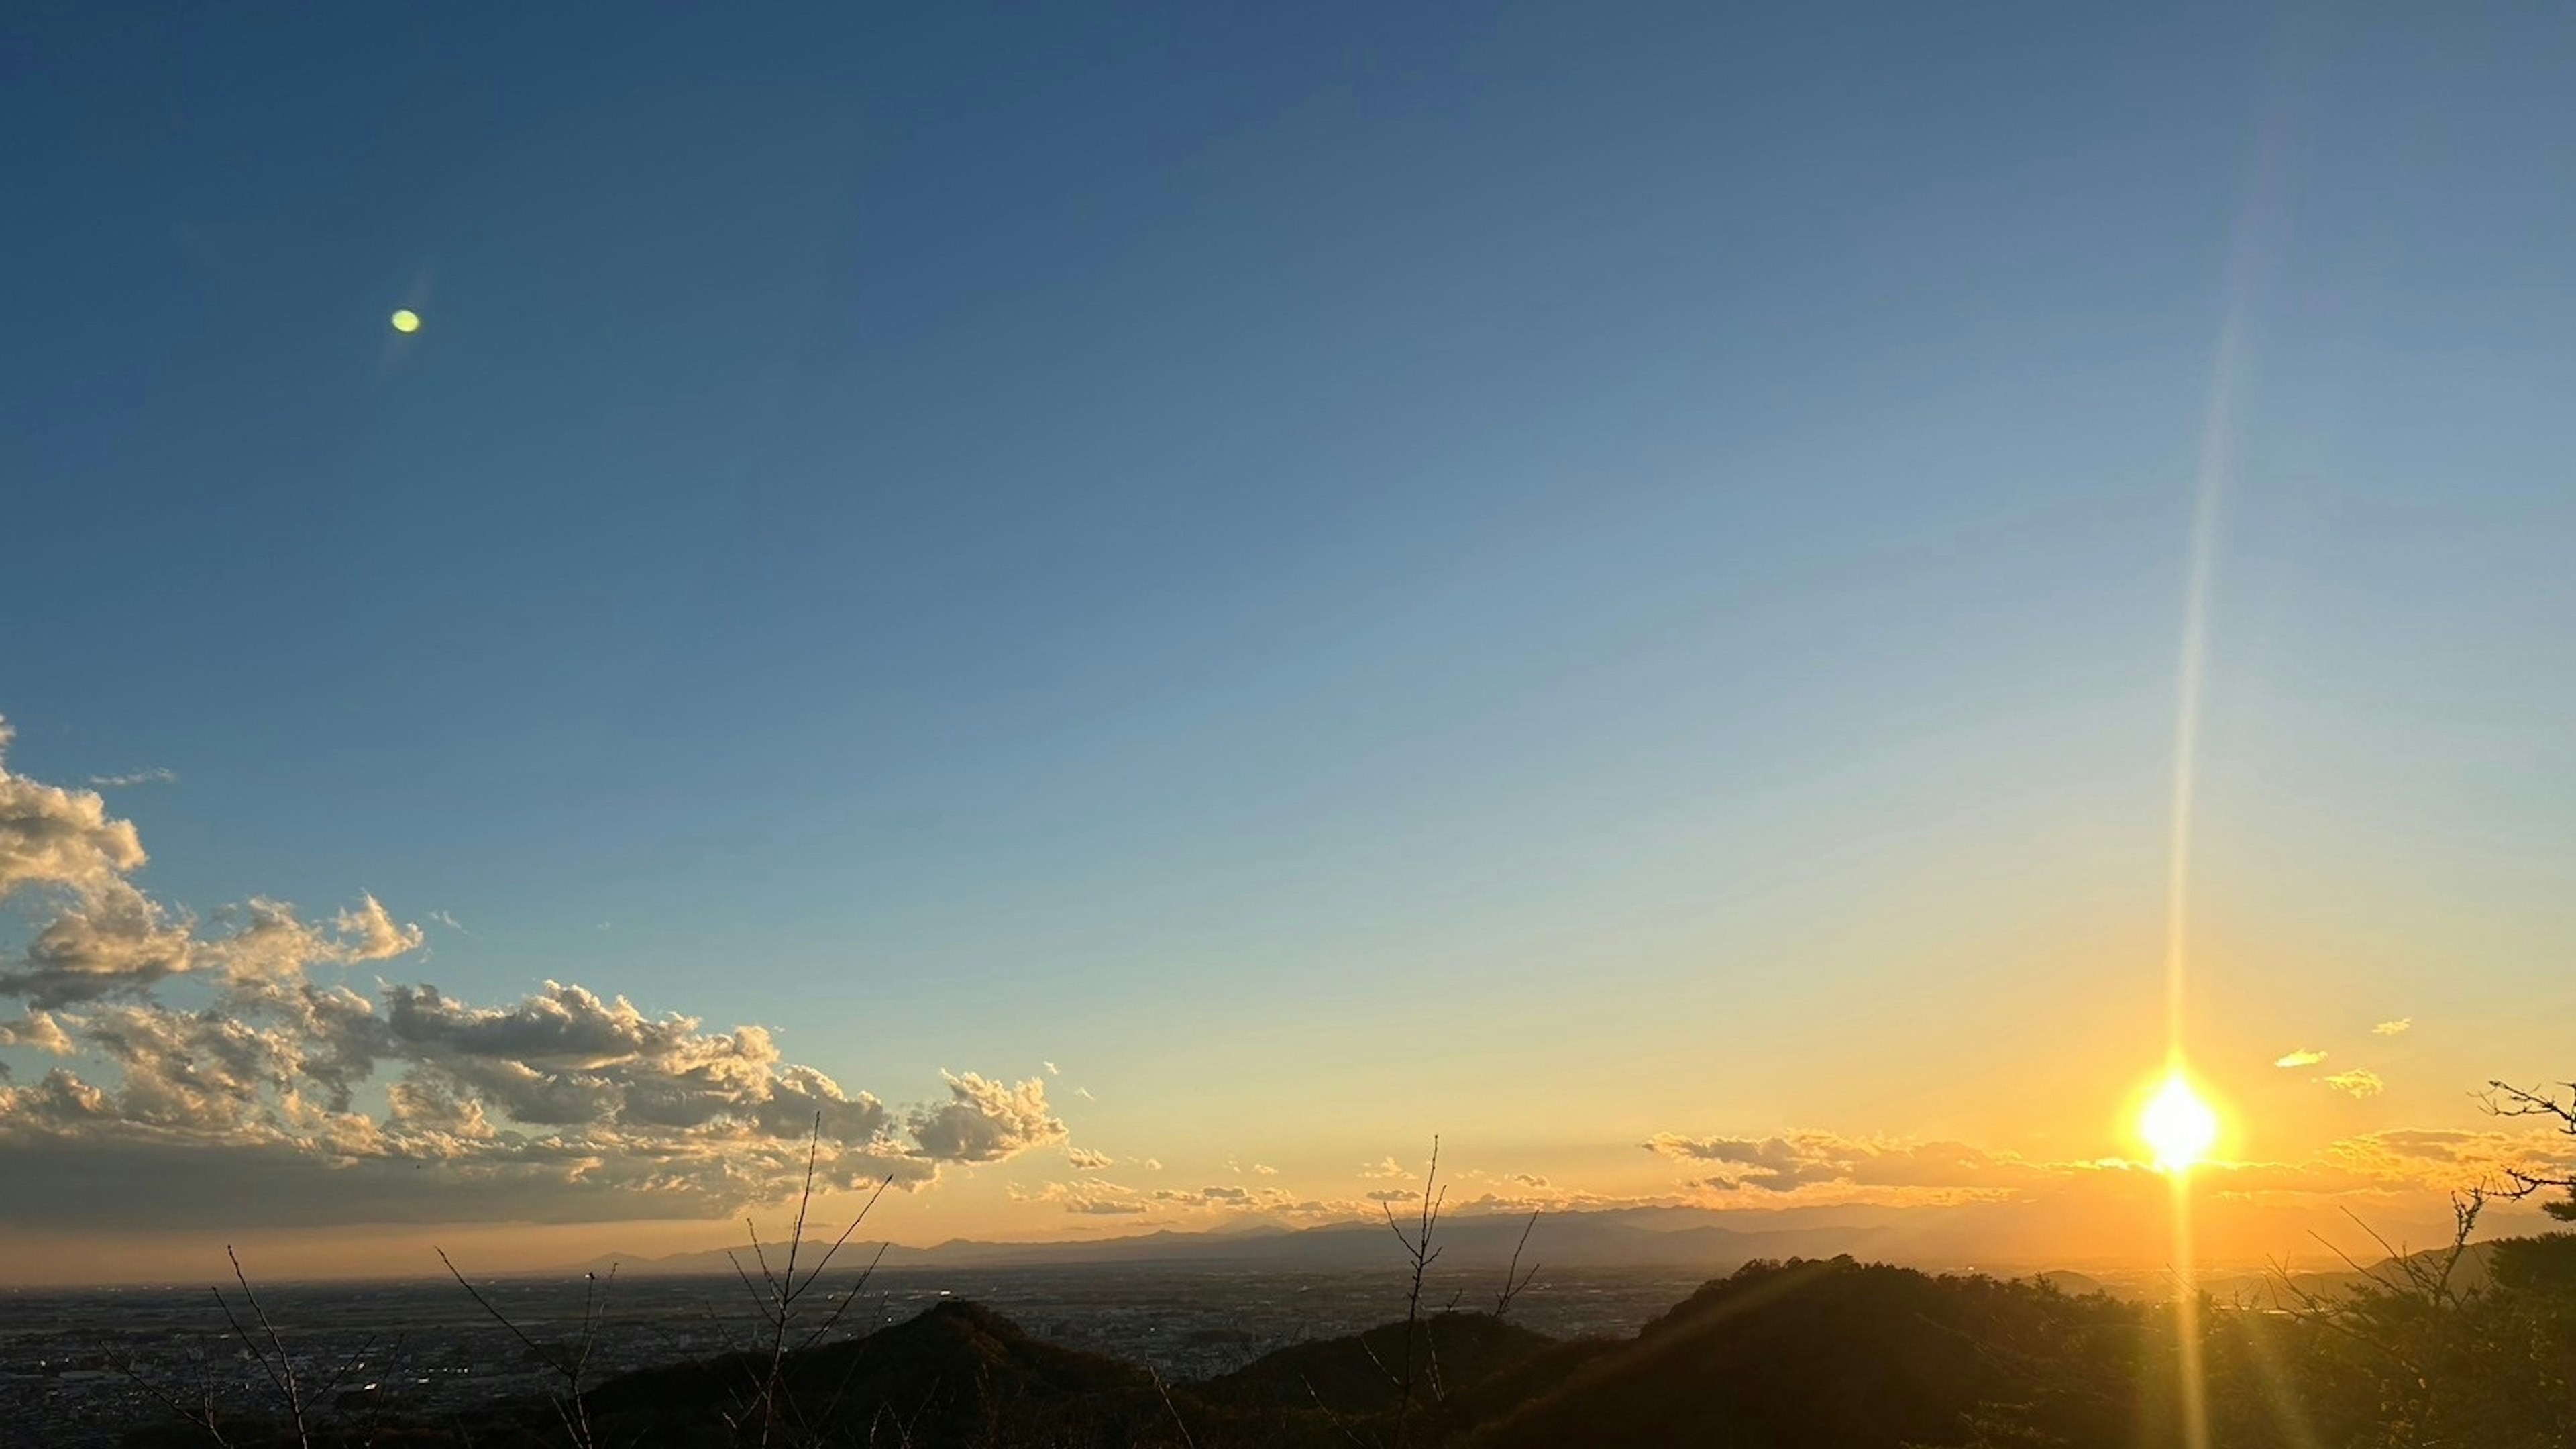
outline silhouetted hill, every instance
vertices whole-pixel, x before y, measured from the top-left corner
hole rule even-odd
[[[2046,1286],[2069,1296],[2080,1297],[2110,1292],[2108,1285],[2097,1279],[2081,1273],[2063,1270],[2053,1270],[2031,1275],[2028,1281]]]
[[[1136,1443],[1164,1410],[1145,1369],[1034,1339],[1006,1318],[974,1304],[952,1301],[859,1340],[791,1355],[785,1364],[783,1419],[803,1432],[836,1433],[849,1442],[906,1442],[923,1449],[1014,1442],[1109,1446]],[[739,1354],[701,1363],[629,1374],[602,1385],[589,1399],[599,1442],[686,1445],[735,1443],[727,1419],[744,1414],[767,1366],[757,1355]]]
[[[1164,1385],[1139,1366],[1037,1340],[992,1310],[953,1300],[866,1337],[791,1355],[784,1362],[780,1443],[906,1444],[925,1449],[1098,1449],[1189,1444],[1196,1449],[1312,1449],[1402,1442],[1423,1449],[1554,1449],[1558,1446],[1739,1446],[1743,1449],[2118,1449],[2177,1441],[2175,1313],[2035,1282],[1932,1274],[1844,1259],[1758,1262],[1704,1286],[1629,1339],[1560,1341],[1484,1314],[1450,1313],[1282,1349],[1207,1382]],[[2563,1449],[2576,1398],[2560,1365],[2576,1364],[2576,1233],[2491,1244],[2474,1292],[2362,1287],[2323,1314],[2212,1309],[2200,1315],[2199,1361],[2214,1446],[2230,1449],[2416,1449],[2431,1443]],[[744,1419],[768,1364],[752,1354],[621,1375],[588,1395],[597,1443],[688,1449],[765,1441]],[[565,1442],[553,1405],[525,1400],[434,1422],[336,1424],[310,1439],[315,1445],[520,1446]],[[234,1445],[293,1442],[279,1426],[230,1422]],[[137,1445],[190,1442],[177,1430],[137,1433]],[[1395,1430],[1406,1377],[1417,1391]]]
[[[1361,1417],[1393,1412],[1399,1402],[1399,1389],[1389,1378],[1404,1372],[1408,1358],[1406,1325],[1394,1321],[1361,1334],[1300,1344],[1270,1353],[1235,1372],[1192,1386],[1192,1394],[1206,1402],[1291,1409],[1321,1407],[1338,1416]],[[1561,1347],[1560,1340],[1480,1313],[1447,1312],[1433,1315],[1415,1328],[1410,1351],[1411,1370],[1423,1393],[1453,1394],[1516,1367],[1540,1352]]]
[[[1879,1449],[1964,1443],[1974,1414],[1993,1401],[2029,1397],[2032,1363],[2100,1352],[2128,1363],[2136,1348],[2137,1312],[2101,1298],[2075,1299],[2035,1285],[1972,1277],[1941,1277],[1844,1259],[1753,1265],[1705,1287],[1626,1343],[1577,1367],[1569,1378],[1467,1439],[1479,1449],[1531,1449],[1577,1443],[1641,1446],[1755,1445],[1783,1449]],[[2126,1404],[2111,1404],[2101,1431],[2135,1422]],[[2111,1444],[2118,1439],[2077,1432],[2071,1442]]]

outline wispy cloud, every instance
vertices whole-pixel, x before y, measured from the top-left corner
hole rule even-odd
[[[175,771],[165,768],[154,768],[118,774],[91,776],[87,783],[94,788],[120,788],[151,784],[176,784],[180,778]]]
[[[1070,1213],[1099,1216],[1133,1216],[1152,1211],[1152,1202],[1126,1186],[1098,1179],[1087,1179],[1070,1182],[1046,1182],[1037,1190],[1031,1191],[1014,1186],[1006,1191],[1013,1201],[1054,1203]]]
[[[2275,1065],[2281,1068],[2304,1068],[2324,1061],[2329,1054],[2323,1050],[2302,1048],[2285,1054],[2276,1060]]]
[[[2378,1095],[2384,1090],[2384,1081],[2376,1074],[2367,1070],[2355,1069],[2330,1075],[2320,1079],[2323,1085],[2358,1099],[2364,1099]]]
[[[1050,1060],[1041,1062],[1042,1067],[1049,1076],[1060,1076],[1060,1070],[1055,1062]]]
[[[1399,1163],[1391,1155],[1374,1164],[1362,1164],[1358,1175],[1365,1179],[1398,1179],[1412,1176],[1414,1171]]]
[[[2385,1037],[2403,1034],[2411,1029],[2413,1023],[2411,1018],[2399,1018],[2379,1022],[2371,1028],[2373,1034]]]
[[[1109,1154],[1076,1146],[1069,1146],[1066,1151],[1067,1160],[1077,1171],[1090,1171],[1104,1169],[1113,1165],[1116,1159]]]

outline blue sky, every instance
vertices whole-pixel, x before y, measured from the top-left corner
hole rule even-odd
[[[1631,1152],[1643,1131],[1786,1127],[2031,1136],[1997,1098],[2093,1072],[2113,1099],[2151,1058],[2174,665],[2194,472],[2230,299],[2246,340],[2217,587],[2201,845],[2221,1041],[2441,1004],[2460,1033],[2407,1101],[2428,1111],[2488,1075],[2556,1070],[2531,1002],[2568,1003],[2571,449],[2573,26],[2529,6],[2368,16],[2299,9],[1633,7],[797,9],[715,17],[510,9],[19,11],[0,97],[15,220],[3,237],[1,697],[18,772],[59,783],[150,767],[179,779],[111,793],[152,849],[149,889],[202,910],[255,895],[455,917],[399,975],[492,1001],[553,978],[780,1035],[792,1056],[884,1094],[1061,1059],[1130,1151],[1221,1156],[1251,1120],[1316,1163],[1374,1156],[1446,1124],[1531,1153]],[[1942,1083],[1890,1104],[1887,1062],[1912,1055]]]

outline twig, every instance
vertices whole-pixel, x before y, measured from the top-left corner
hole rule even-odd
[[[470,1298],[523,1344],[543,1364],[564,1380],[565,1388],[562,1394],[549,1394],[549,1401],[575,1449],[596,1449],[596,1439],[588,1418],[582,1381],[603,1319],[607,1286],[612,1286],[617,1267],[612,1263],[608,1283],[603,1285],[595,1274],[586,1274],[582,1330],[572,1353],[568,1357],[538,1343],[479,1291],[440,1248],[433,1251]]]
[[[1531,1233],[1540,1215],[1539,1210],[1534,1209],[1525,1225],[1506,1270],[1503,1286],[1496,1299],[1493,1315],[1498,1321],[1506,1317],[1514,1301],[1534,1278],[1542,1266],[1534,1261],[1525,1274],[1520,1271],[1520,1263]]]
[[[849,1306],[864,1290],[885,1253],[883,1245],[851,1287],[841,1295],[819,1322],[791,1347],[790,1339],[798,1320],[800,1305],[891,1185],[892,1173],[881,1179],[859,1211],[800,1276],[819,1161],[822,1113],[815,1113],[798,1203],[783,1258],[774,1266],[753,1222],[745,1219],[761,1281],[755,1284],[735,1253],[727,1256],[752,1299],[759,1318],[754,1354],[763,1362],[739,1417],[726,1416],[738,1434],[757,1414],[757,1443],[766,1447],[779,1426],[784,1404],[784,1374],[787,1357],[815,1346],[837,1325]]]
[[[275,1366],[238,1318],[218,1287],[211,1290],[236,1337],[251,1350],[253,1357],[287,1406],[297,1445],[310,1447],[310,1438],[306,1418],[306,1402],[291,1358],[248,1282],[235,1250],[228,1244],[227,1255],[250,1311],[276,1357]]]
[[[1401,1375],[1397,1383],[1399,1394],[1393,1444],[1398,1449],[1405,1443],[1414,1397],[1414,1339],[1420,1323],[1420,1305],[1427,1269],[1442,1252],[1431,1245],[1446,1191],[1438,1185],[1440,1138],[1434,1135],[1417,1222],[1411,1235],[1394,1217],[1391,1206],[1382,1205],[1389,1228],[1405,1247],[1411,1270],[1404,1329]],[[1432,1383],[1437,1393],[1436,1349]]]
[[[1195,1443],[1186,1423],[1159,1375],[1159,1371],[1148,1365],[1149,1376],[1181,1437],[1183,1449],[1195,1449]]]

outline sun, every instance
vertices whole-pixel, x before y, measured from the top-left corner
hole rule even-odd
[[[391,324],[396,331],[408,334],[420,330],[421,318],[412,310],[405,308],[394,311],[391,315]]]
[[[2186,1171],[2204,1159],[2219,1135],[2219,1118],[2214,1108],[2202,1098],[2179,1070],[2171,1073],[2142,1111],[2138,1126],[2140,1136],[2155,1153],[2157,1165],[2169,1171]]]

